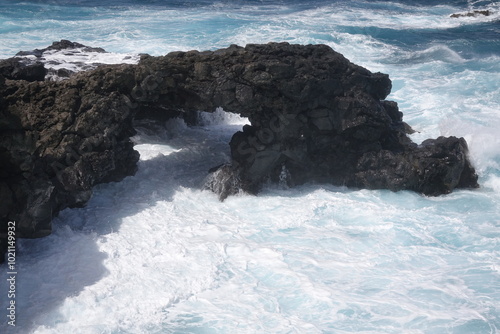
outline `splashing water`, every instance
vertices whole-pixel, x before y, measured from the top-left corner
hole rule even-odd
[[[87,207],[63,210],[55,220],[53,234],[43,239],[17,241],[16,327],[0,322],[0,333],[413,333],[497,333],[500,328],[500,148],[497,132],[500,122],[500,71],[499,6],[494,1],[371,1],[257,1],[218,2],[204,1],[165,2],[161,1],[34,1],[0,3],[0,55],[7,58],[19,51],[45,47],[62,38],[109,50],[118,62],[143,52],[158,56],[174,50],[207,49],[273,41],[328,44],[354,62],[373,70],[389,73],[394,87],[388,99],[397,101],[406,121],[419,132],[412,135],[414,142],[441,135],[462,136],[468,141],[472,160],[480,176],[479,190],[461,190],[445,196],[430,198],[407,192],[357,190],[323,184],[309,184],[292,188],[285,187],[288,172],[283,165],[278,186],[269,185],[257,196],[238,194],[220,202],[217,196],[204,188],[208,169],[230,161],[229,140],[248,121],[220,110],[199,113],[200,126],[189,126],[177,119],[164,124],[137,120],[134,143],[141,156],[137,174],[118,183],[98,185]],[[492,16],[452,19],[449,14],[471,10],[492,10]],[[1,267],[0,296],[8,291],[5,267]],[[7,298],[1,297],[0,310],[7,310]],[[82,64],[95,61],[81,58]]]

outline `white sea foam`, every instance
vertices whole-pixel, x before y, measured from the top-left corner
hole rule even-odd
[[[139,54],[121,54],[109,52],[88,52],[81,48],[77,48],[75,49],[67,49],[59,51],[52,50],[44,52],[43,57],[43,61],[45,64],[46,68],[55,70],[64,69],[68,69],[72,71],[77,72],[83,69],[95,68],[99,65],[106,64],[136,64],[139,60]]]
[[[220,203],[215,194],[199,189],[207,169],[228,157],[222,154],[231,135],[240,125],[219,125],[190,128],[177,121],[173,121],[155,136],[150,127],[138,126],[137,147],[141,154],[138,174],[120,182],[98,186],[92,199],[85,208],[64,210],[56,220],[54,234],[42,240],[20,240],[18,287],[20,292],[18,324],[29,324],[32,333],[145,333],[197,332],[238,333],[409,332],[424,333],[426,328],[444,332],[453,327],[457,333],[467,333],[467,328],[482,328],[489,332],[495,332],[495,283],[499,275],[498,251],[494,247],[499,223],[486,217],[498,217],[498,197],[488,199],[488,192],[497,191],[497,179],[490,179],[488,188],[478,192],[460,191],[446,197],[428,198],[409,192],[352,190],[340,187],[306,185],[291,190],[269,185],[259,196],[239,195]]]
[[[65,78],[58,75],[58,70],[67,70],[71,73],[90,70],[97,68],[99,65],[118,64],[137,64],[140,58],[139,54],[125,54],[106,52],[89,51],[82,47],[82,48],[67,49],[61,50],[51,50],[45,51],[41,57],[37,57],[33,55],[23,56],[17,56],[28,63],[33,62],[39,62],[43,63],[48,72],[45,79],[54,80],[60,80]]]
[[[498,57],[468,58],[445,45],[435,43],[408,49],[379,40],[376,29],[446,29],[473,23],[474,18],[449,19],[456,8],[443,6],[419,7],[380,3],[381,9],[321,7],[294,12],[290,6],[269,8],[263,17],[259,8],[220,3],[209,10],[195,8],[184,10],[124,10],[117,16],[111,10],[84,9],[96,15],[85,24],[43,17],[24,32],[22,42],[17,32],[2,34],[2,52],[11,57],[16,51],[47,47],[52,41],[64,38],[123,54],[139,51],[157,55],[175,50],[210,49],[230,45],[284,40],[296,43],[326,43],[369,70],[389,73],[394,85],[389,100],[397,100],[405,118],[419,132],[411,137],[417,142],[441,135],[464,136],[468,141],[473,162],[480,173],[480,190],[460,190],[446,196],[430,198],[409,192],[355,190],[327,185],[306,185],[291,189],[269,184],[258,197],[241,194],[219,202],[216,195],[201,188],[209,168],[229,161],[229,139],[247,121],[219,110],[212,114],[200,113],[203,126],[189,128],[181,119],[162,124],[143,121],[135,123],[139,134],[133,138],[141,157],[137,174],[120,182],[98,186],[86,208],[64,210],[54,222],[54,233],[45,239],[19,240],[17,285],[18,325],[15,329],[0,323],[0,332],[27,333],[373,333],[495,333],[500,330],[499,301],[500,156],[497,129],[500,125]],[[5,278],[0,279],[0,294],[7,290]],[[0,298],[0,310],[6,310],[6,298]]]
[[[234,125],[241,125],[249,124],[248,119],[239,115],[234,113],[226,112],[222,108],[218,107],[215,111],[211,112],[202,111],[198,112],[198,121],[199,125],[204,126],[211,126],[220,125],[224,126],[229,124]]]

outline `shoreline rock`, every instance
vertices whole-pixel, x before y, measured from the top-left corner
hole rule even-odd
[[[0,60],[0,74],[9,79],[16,80],[39,81],[50,80],[55,81],[66,80],[77,72],[92,70],[109,62],[113,64],[121,57],[122,63],[133,64],[137,63],[140,55],[118,55],[108,52],[101,48],[97,47],[91,47],[78,43],[65,40],[54,42],[49,47],[27,51],[20,51],[14,57],[4,60]]]
[[[100,183],[120,180],[135,173],[139,156],[130,140],[135,131],[132,125],[133,119],[142,118],[165,119],[176,117],[192,118],[193,113],[201,110],[212,112],[218,107],[248,117],[251,123],[233,136],[230,143],[232,161],[215,170],[207,187],[216,192],[221,200],[241,190],[256,194],[265,181],[284,182],[291,186],[313,181],[373,189],[412,190],[428,195],[446,194],[457,188],[477,188],[477,176],[467,157],[467,144],[463,138],[441,137],[416,145],[407,136],[408,128],[396,103],[385,100],[391,89],[391,82],[387,74],[371,72],[351,62],[326,45],[291,45],[287,43],[270,43],[262,45],[232,46],[221,50],[201,52],[174,52],[161,57],[143,55],[138,65],[104,65],[89,71],[76,73],[66,80],[55,82],[50,81],[0,80],[0,248],[5,239],[7,221],[16,221],[18,237],[40,237],[50,234],[52,218],[63,208],[83,206],[91,196],[93,186]]]
[[[489,10],[475,10],[465,13],[455,13],[450,15],[451,18],[470,17],[487,16],[494,14]]]
[[[45,52],[50,51],[58,51],[70,49],[80,49],[83,51],[88,52],[107,53],[103,48],[86,46],[82,44],[62,39],[64,40],[52,42],[52,45],[42,49],[36,49],[29,51],[19,51],[15,56],[34,56],[38,58],[42,57]]]
[[[14,80],[39,81],[43,81],[48,71],[47,71],[42,63],[38,61],[31,62],[27,62],[20,58],[11,58],[4,60],[0,60],[0,75],[7,79]]]

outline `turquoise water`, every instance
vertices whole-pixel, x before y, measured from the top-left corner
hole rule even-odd
[[[177,119],[166,124],[137,124],[136,148],[141,154],[138,174],[117,183],[99,185],[86,208],[65,210],[54,221],[54,234],[44,239],[19,241],[17,261],[17,327],[0,322],[0,331],[8,333],[481,333],[497,333],[500,329],[500,103],[500,6],[492,1],[209,1],[4,1],[0,2],[0,58],[11,57],[20,50],[43,48],[63,38],[122,54],[150,53],[158,56],[174,50],[209,49],[273,41],[307,44],[326,43],[360,66],[390,74],[394,86],[388,99],[397,101],[406,121],[419,132],[411,136],[415,142],[442,135],[463,136],[469,144],[471,159],[479,174],[480,190],[459,190],[449,195],[431,198],[408,192],[372,191],[311,184],[291,189],[269,184],[259,196],[239,195],[220,203],[214,194],[201,190],[208,169],[229,159],[228,140],[247,121],[220,111],[205,118],[204,126],[188,127]],[[474,9],[491,9],[491,16],[453,19],[448,15]],[[0,279],[0,295],[7,296],[7,281]],[[7,297],[0,298],[0,316],[7,306]]]

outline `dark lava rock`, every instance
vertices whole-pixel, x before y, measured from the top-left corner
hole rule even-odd
[[[68,69],[48,70],[44,64],[45,59],[43,55],[47,52],[56,52],[58,51],[65,52],[65,56],[78,55],[82,53],[89,52],[106,53],[105,49],[86,46],[82,44],[65,40],[61,40],[44,49],[37,49],[29,51],[21,51],[17,53],[15,57],[3,60],[0,60],[0,75],[12,80],[41,81],[46,80],[47,74],[59,78],[67,78],[75,73]],[[80,67],[85,70],[85,64],[74,63]]]
[[[459,13],[451,14],[450,16],[451,18],[470,17],[485,16],[489,16],[493,13],[489,10],[475,10],[470,12],[464,13]]]
[[[19,58],[8,58],[10,59],[0,60],[0,75],[1,75],[8,79],[15,80],[38,81],[43,81],[47,72],[44,66],[41,62],[27,62],[23,59]]]
[[[251,123],[233,136],[230,143],[232,161],[214,171],[207,185],[222,199],[241,190],[256,194],[265,181],[286,182],[291,186],[312,181],[374,189],[385,188],[396,191],[406,189],[429,195],[447,194],[455,188],[477,188],[477,176],[467,157],[467,146],[464,139],[442,137],[416,145],[407,136],[408,130],[396,103],[384,100],[391,90],[391,82],[387,74],[371,72],[350,62],[326,45],[291,45],[287,43],[272,43],[263,45],[232,46],[212,52],[174,52],[162,57],[143,56],[138,65],[101,66],[94,70],[75,74],[63,82],[28,82],[3,75],[8,79],[0,87],[0,239],[5,239],[8,221],[16,221],[18,237],[40,237],[50,233],[52,218],[63,208],[85,205],[91,195],[92,187],[99,183],[119,180],[135,173],[138,156],[129,138],[135,133],[131,123],[134,118],[166,119],[180,116],[189,119],[198,110],[213,111],[218,107],[248,117]]]
[[[313,181],[373,189],[412,190],[428,195],[445,194],[457,187],[477,187],[477,177],[467,158],[467,145],[463,139],[443,138],[417,146],[406,135],[412,129],[405,123],[396,103],[384,100],[391,90],[391,82],[386,74],[372,72],[353,64],[325,45],[305,46],[282,44],[249,45],[243,49],[235,46],[212,53],[177,53],[168,55],[171,64],[191,61],[194,74],[182,73],[186,83],[182,85],[182,93],[192,108],[210,110],[216,106],[248,116],[252,124],[234,135],[230,143],[232,157],[231,168],[225,168],[220,174],[220,183],[229,182],[225,187],[211,179],[210,186],[223,199],[234,191],[240,191],[234,185],[236,179],[243,190],[256,194],[263,183],[269,180],[278,182],[283,172],[287,173],[286,182],[291,186]]]
[[[18,237],[40,237],[50,234],[52,218],[61,210],[67,207],[83,206],[91,196],[93,186],[99,183],[120,180],[124,177],[135,173],[139,156],[129,138],[135,134],[132,124],[133,112],[117,89],[118,85],[129,85],[129,91],[134,85],[134,68],[130,66],[102,67],[92,72],[86,72],[62,82],[34,82],[7,80],[0,88],[0,180],[0,239],[5,238],[7,221],[16,221],[16,232]],[[112,86],[111,81],[121,82]]]
[[[46,48],[42,49],[37,49],[29,51],[21,51],[16,54],[16,56],[29,56],[42,57],[44,52],[53,50],[58,51],[70,49],[80,49],[85,52],[94,52],[103,53],[107,52],[104,49],[100,48],[86,46],[82,44],[76,42],[72,42],[68,40],[57,41],[52,43],[52,45]]]

